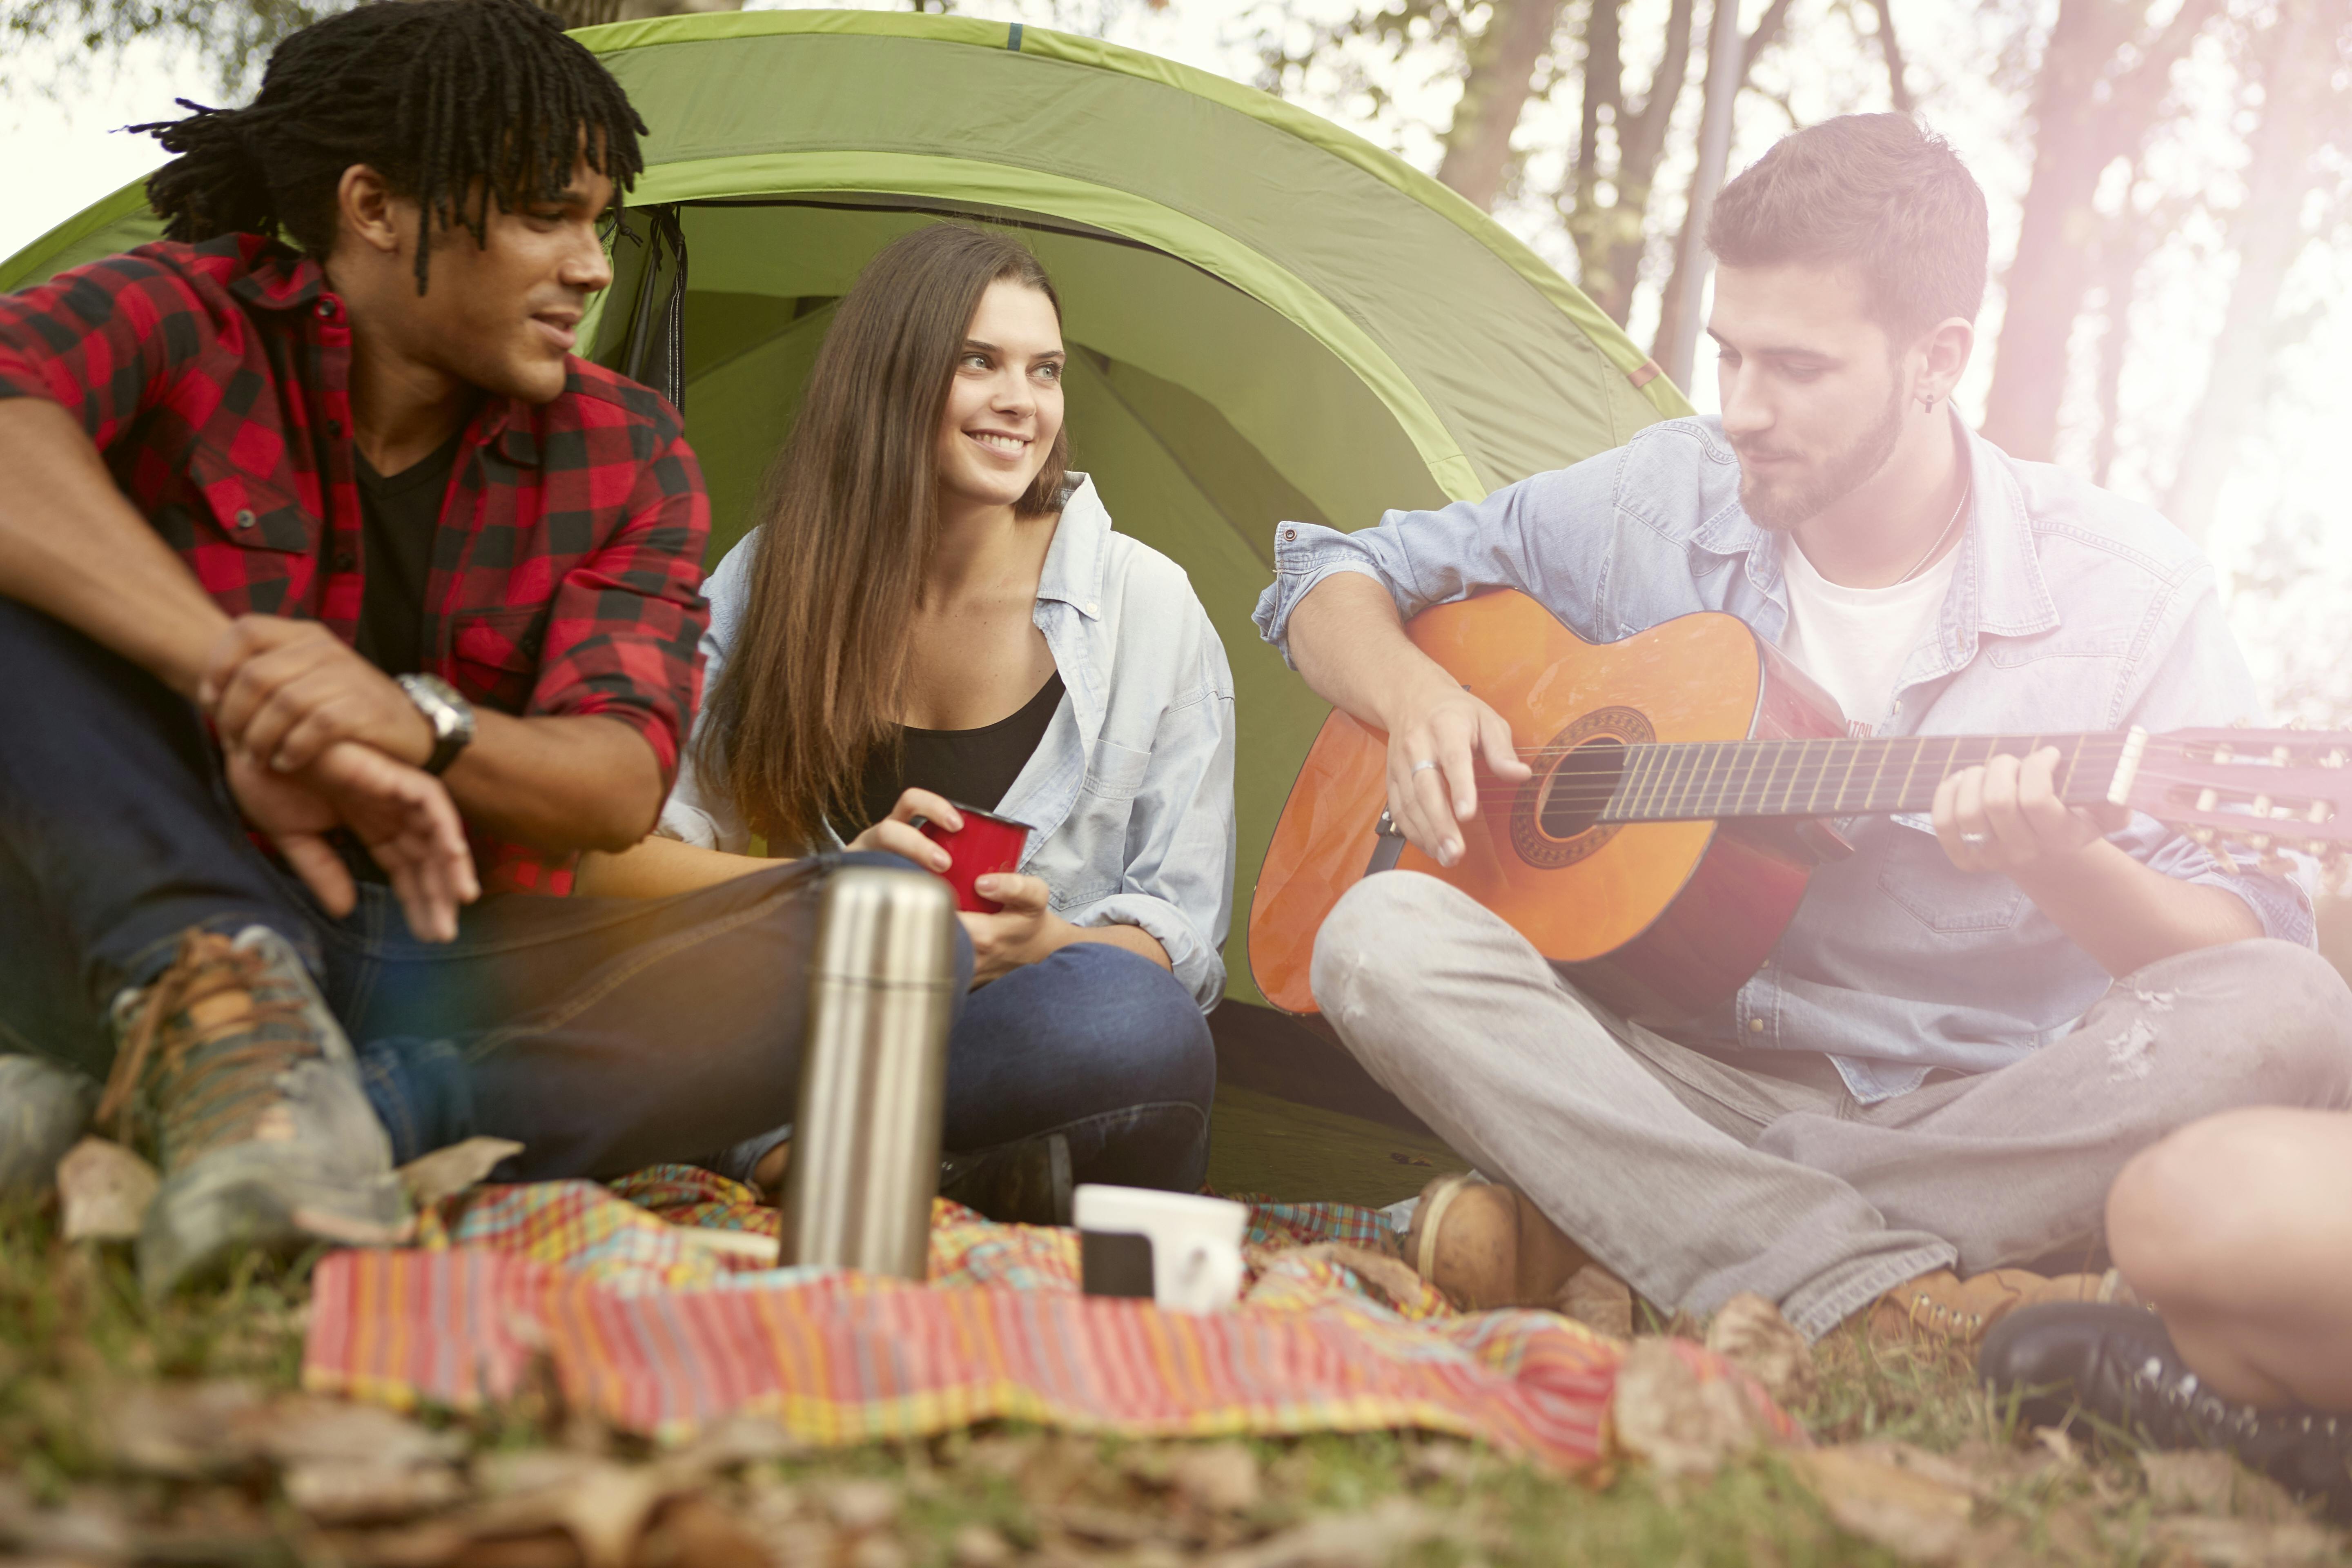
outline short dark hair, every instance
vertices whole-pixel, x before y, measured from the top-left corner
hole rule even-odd
[[[1900,114],[1878,113],[1834,118],[1788,135],[1721,190],[1712,209],[1706,239],[1722,264],[1744,268],[1802,263],[1852,265],[1864,280],[1871,314],[1903,342],[1949,317],[1973,321],[1982,303],[1988,270],[1989,228],[1984,194],[1948,142]]]
[[[324,257],[336,240],[338,189],[346,168],[367,163],[425,210],[415,269],[423,293],[435,220],[486,238],[490,201],[506,210],[559,196],[581,157],[624,190],[644,168],[637,139],[646,129],[610,72],[548,12],[524,0],[376,0],[301,28],[274,49],[255,102],[239,110],[211,109],[182,99],[188,118],[134,126],[178,155],[149,179],[148,195],[172,239],[199,241],[227,233],[281,234],[310,254]]]

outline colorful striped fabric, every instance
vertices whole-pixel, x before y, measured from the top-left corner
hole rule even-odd
[[[1377,1237],[1378,1215],[1339,1205],[1254,1205],[1249,1286],[1235,1310],[1197,1317],[1079,1293],[1073,1232],[992,1224],[945,1202],[935,1218],[929,1284],[765,1266],[739,1238],[774,1234],[775,1214],[709,1173],[667,1166],[607,1188],[580,1182],[476,1189],[436,1208],[415,1249],[337,1252],[317,1268],[303,1377],[310,1389],[395,1405],[476,1408],[513,1395],[542,1358],[567,1403],[626,1431],[672,1437],[733,1412],[762,1413],[820,1444],[916,1437],[995,1417],[1095,1432],[1158,1436],[1412,1428],[1478,1437],[1566,1470],[1599,1457],[1621,1345],[1546,1311],[1455,1314],[1424,1287],[1401,1300],[1393,1268],[1376,1290],[1350,1265],[1349,1248]],[[1689,1361],[1707,1378],[1741,1375],[1693,1345]]]

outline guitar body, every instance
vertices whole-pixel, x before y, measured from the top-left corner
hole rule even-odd
[[[1681,616],[1613,645],[1587,644],[1525,595],[1500,590],[1423,612],[1405,629],[1414,644],[1505,718],[1520,750],[1547,749],[1534,778],[1507,797],[1489,781],[1478,816],[1465,826],[1462,863],[1447,868],[1379,830],[1386,807],[1386,735],[1335,710],[1326,721],[1289,795],[1255,889],[1248,934],[1252,974],[1269,1001],[1293,1014],[1316,1011],[1308,974],[1316,935],[1339,898],[1380,864],[1434,876],[1461,889],[1507,921],[1591,997],[1624,1016],[1654,1024],[1692,1016],[1726,1002],[1765,960],[1795,912],[1815,859],[1785,822],[1667,822],[1578,826],[1553,799],[1611,746],[1634,743],[1843,736],[1834,703],[1734,616],[1709,612]]]

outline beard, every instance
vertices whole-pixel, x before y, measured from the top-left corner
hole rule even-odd
[[[1786,533],[1843,499],[1877,473],[1888,460],[1899,438],[1904,413],[1905,395],[1898,389],[1892,391],[1881,416],[1852,442],[1825,460],[1813,475],[1777,483],[1763,481],[1743,462],[1739,500],[1750,519],[1769,532]],[[1735,453],[1742,444],[1734,441]]]

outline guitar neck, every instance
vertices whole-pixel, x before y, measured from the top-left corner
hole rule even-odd
[[[2104,800],[2127,750],[2145,739],[2133,733],[2018,736],[1917,736],[1633,744],[1624,748],[1624,761],[1600,821],[1622,823],[1752,817],[1835,817],[1862,815],[1926,814],[1943,779],[2000,754],[2022,756],[2052,745],[2062,752],[2054,777],[2059,795],[2068,805],[2087,805]]]

